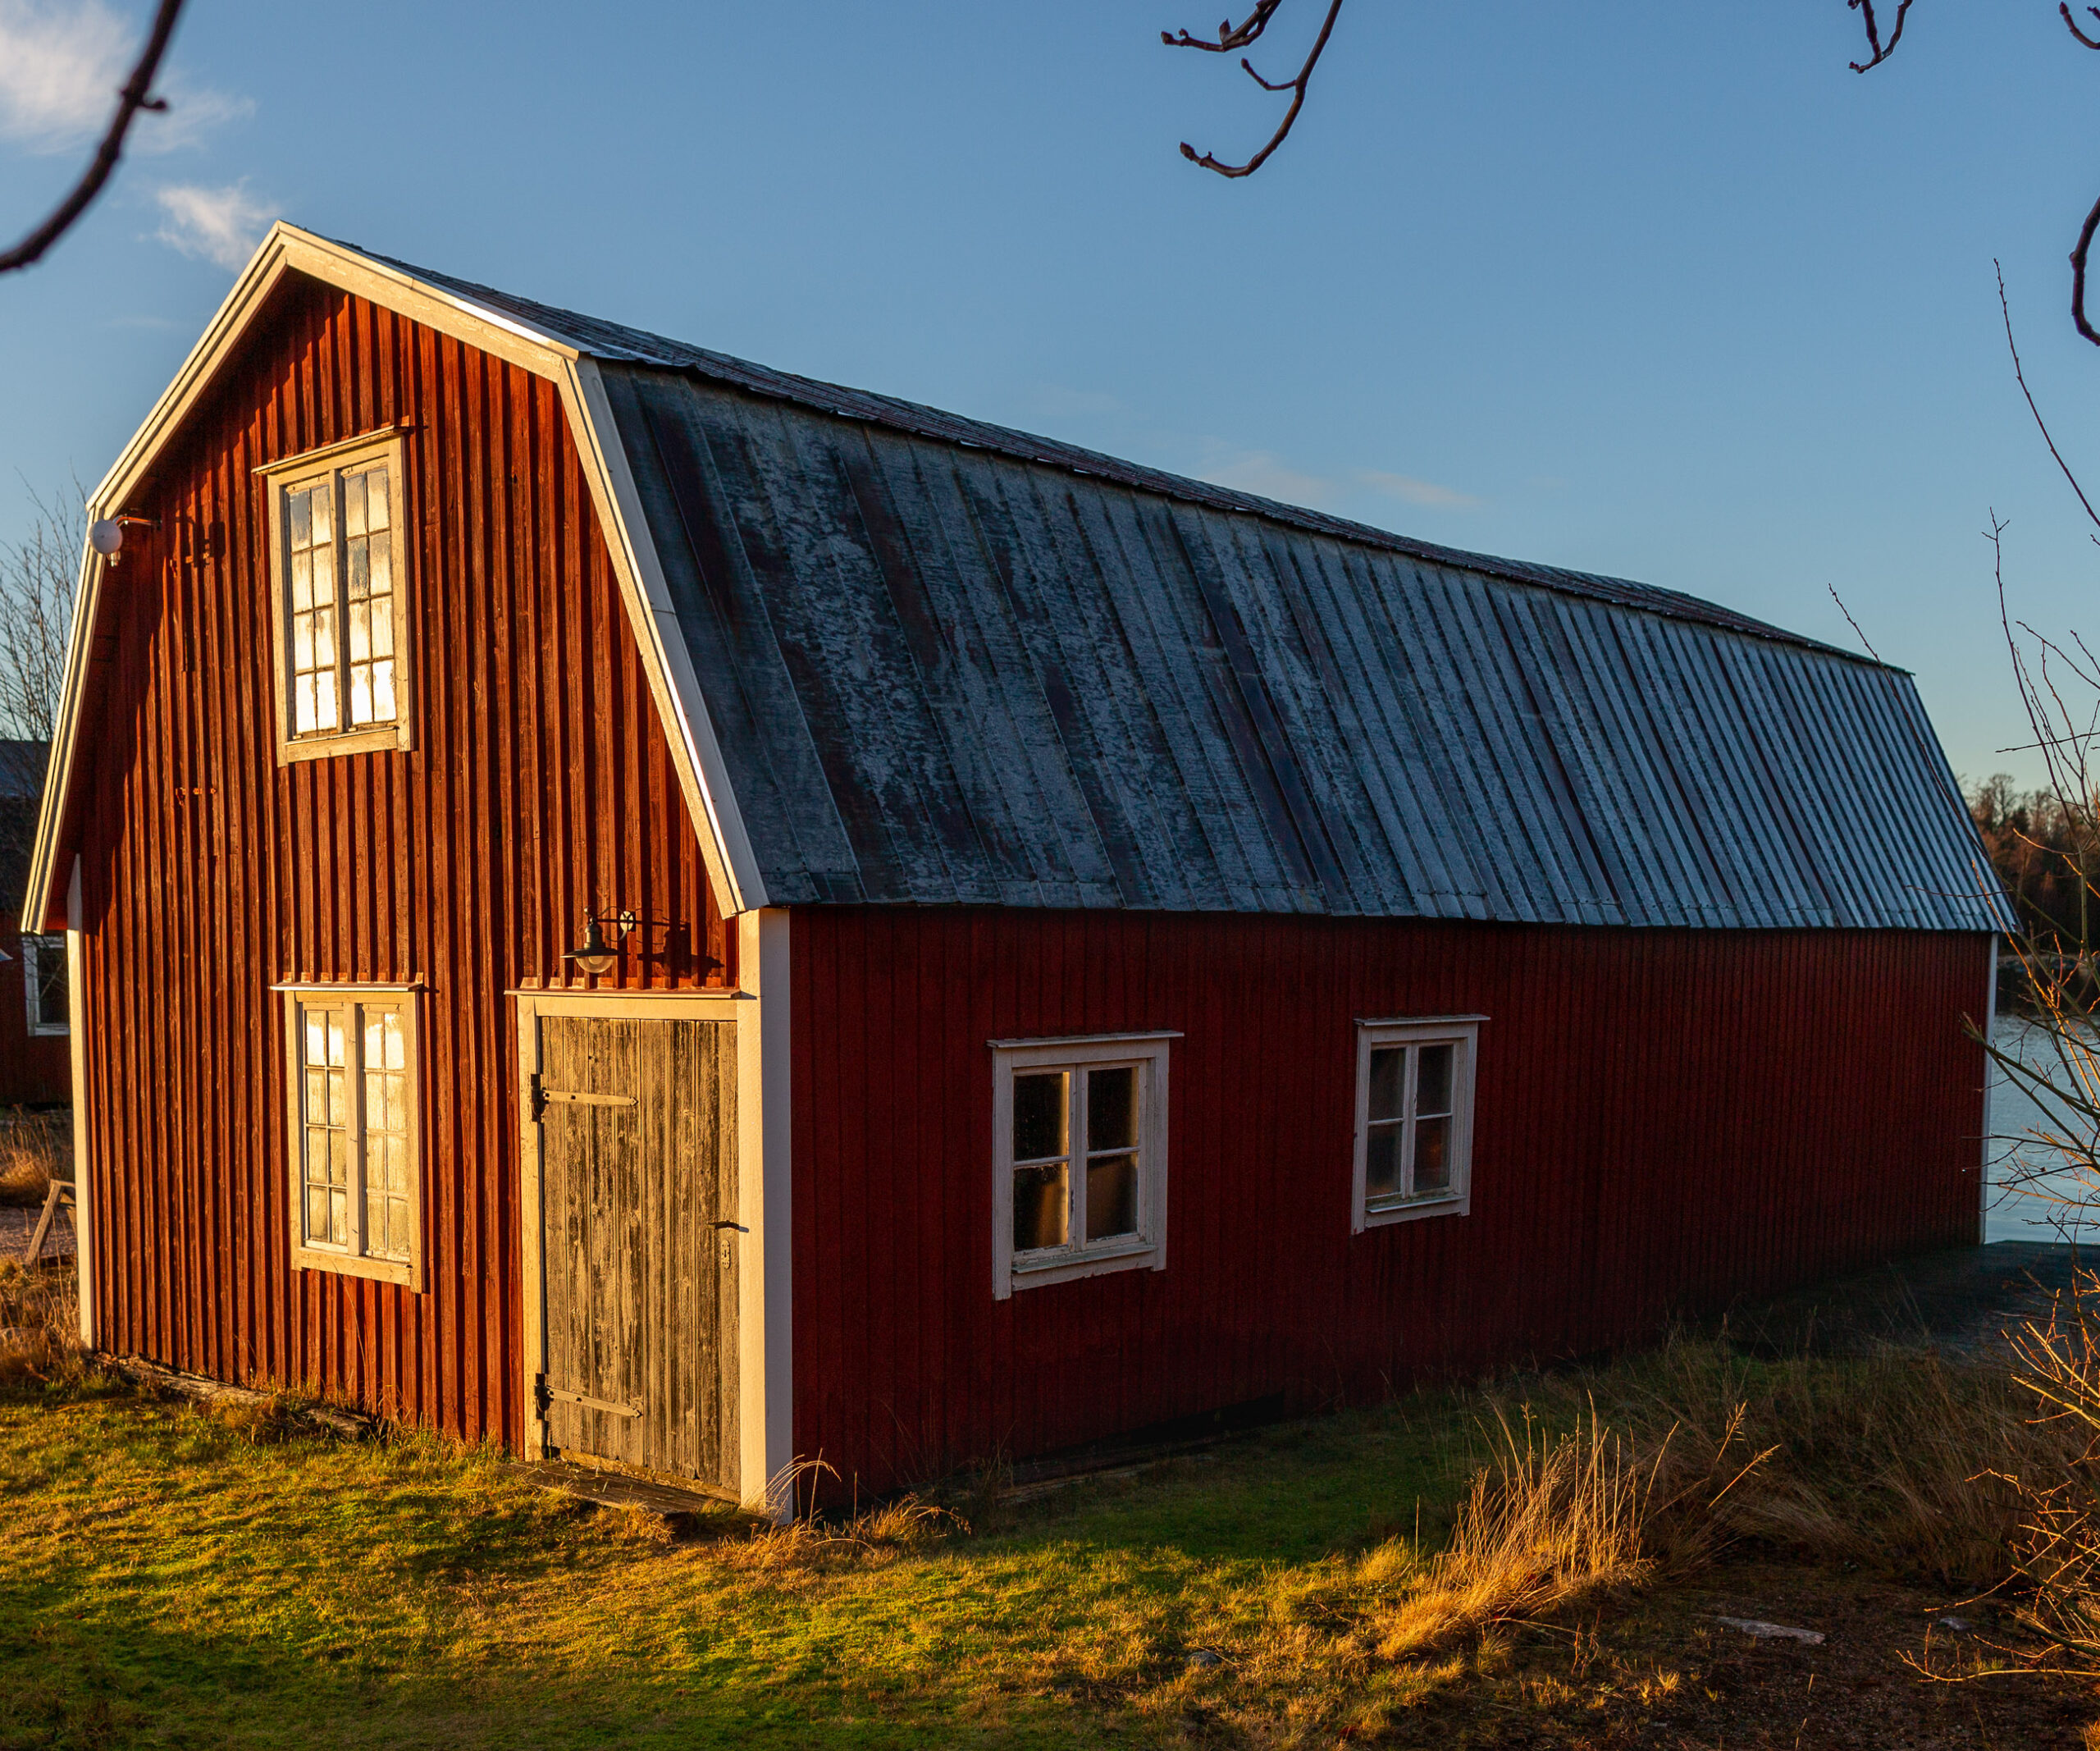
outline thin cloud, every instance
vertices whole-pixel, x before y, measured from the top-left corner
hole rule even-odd
[[[154,195],[165,217],[156,237],[182,253],[231,268],[239,268],[252,254],[275,213],[274,208],[249,194],[245,181],[217,188],[185,185],[163,186]]]
[[[1368,469],[1358,469],[1353,478],[1359,484],[1411,505],[1436,509],[1468,510],[1477,508],[1482,501],[1477,497],[1443,486],[1394,473]]]
[[[62,8],[36,0],[0,0],[0,139],[17,142],[39,153],[75,150],[106,129],[138,50],[139,39],[133,25],[98,0]],[[210,129],[252,112],[252,102],[192,85],[171,71],[157,82],[157,93],[168,101],[167,112],[141,113],[127,139],[127,147],[141,153],[166,152],[193,144]]]
[[[1312,506],[1330,505],[1340,496],[1335,482],[1296,470],[1271,452],[1228,451],[1220,449],[1205,460],[1201,476],[1217,485],[1293,504]]]

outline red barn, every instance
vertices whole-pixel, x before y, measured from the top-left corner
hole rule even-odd
[[[95,496],[65,700],[26,901],[34,926],[71,933],[83,1171],[83,1322],[96,1343],[231,1380],[300,1383],[453,1433],[695,1479],[756,1501],[791,1460],[822,1456],[865,1492],[997,1452],[1024,1457],[1235,1406],[1326,1406],[1442,1372],[1637,1341],[1670,1314],[1979,1235],[1984,1061],[1962,1024],[1988,1012],[2002,903],[1908,675],[1670,591],[1458,552],[530,303],[279,226]]]
[[[0,1109],[63,1104],[70,1096],[66,944],[62,934],[0,932]],[[23,892],[48,750],[41,741],[0,739],[0,916],[11,925],[22,912]]]

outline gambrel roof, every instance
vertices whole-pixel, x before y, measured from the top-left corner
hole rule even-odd
[[[1706,927],[1846,926],[1988,930],[2009,920],[1909,674],[1672,591],[1452,551],[903,402],[799,378],[279,228],[228,304],[252,309],[274,272],[313,273],[559,377],[664,715],[727,907],[855,903],[1268,912]],[[149,458],[129,452],[95,500],[112,508]],[[39,855],[48,903],[63,807],[53,801]]]

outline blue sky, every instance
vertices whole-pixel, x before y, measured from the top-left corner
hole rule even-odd
[[[2100,59],[2072,44],[2049,3],[1917,7],[1897,58],[1861,79],[1857,19],[1838,0],[1746,7],[1349,0],[1297,132],[1258,176],[1230,184],[1183,163],[1179,140],[1241,154],[1264,139],[1277,109],[1224,59],[1160,48],[1160,28],[1213,25],[1219,0],[1064,4],[367,5],[352,11],[191,0],[169,65],[170,117],[145,119],[112,191],[37,270],[0,281],[0,539],[20,532],[30,485],[100,475],[223,296],[241,249],[275,215],[387,253],[794,370],[915,398],[1450,543],[1681,587],[1835,642],[1856,643],[1828,592],[1837,587],[1883,658],[1913,669],[1958,771],[2033,767],[1995,750],[2022,739],[1981,531],[1997,510],[2016,610],[2041,627],[2086,629],[2100,558],[2021,405],[2006,359],[1991,263],[2002,258],[2030,377],[2068,455],[2100,479],[2100,355],[2070,331],[2065,256],[2100,182],[2090,124]],[[75,174],[144,5],[0,0],[0,231],[18,232]],[[1262,68],[1286,71],[1317,21],[1317,0],[1290,0]]]

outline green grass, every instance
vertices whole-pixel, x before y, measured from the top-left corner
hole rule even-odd
[[[1445,1524],[1463,1479],[1456,1404],[1434,1401],[1283,1429],[1130,1481],[1090,1484],[1004,1514],[1000,1527],[865,1546],[748,1533],[673,1546],[622,1513],[590,1511],[523,1485],[484,1456],[413,1436],[368,1446],[302,1438],[267,1442],[204,1411],[123,1396],[44,1394],[30,1388],[0,1397],[0,1745],[579,1745],[600,1744],[1068,1746],[1177,1742],[1211,1718],[1335,1727],[1374,1718],[1417,1678],[1384,1670],[1294,1699],[1253,1670],[1274,1657],[1283,1621],[1317,1606],[1365,1548],[1413,1525],[1419,1497],[1429,1532]],[[1191,1672],[1188,1650],[1223,1648],[1227,1667]]]

